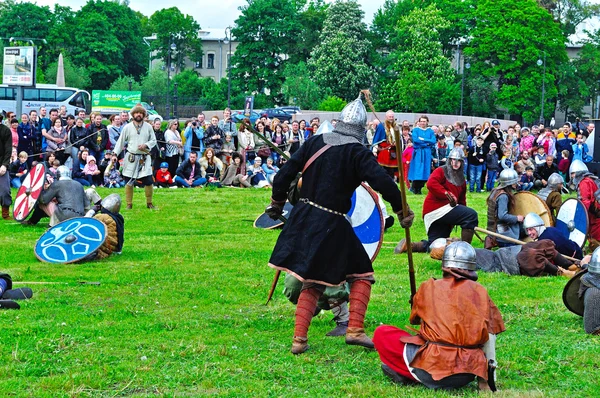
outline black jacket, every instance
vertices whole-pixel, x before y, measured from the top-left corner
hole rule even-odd
[[[176,175],[184,179],[189,179],[192,169],[192,162],[188,159],[180,164],[176,171]],[[197,160],[195,163],[194,177],[193,180],[195,180],[201,177],[201,168],[200,164]]]
[[[551,174],[555,173],[559,173],[558,167],[553,163],[549,168],[546,162],[544,165],[538,167],[534,175],[537,180],[544,180],[548,181],[549,178]]]
[[[69,133],[69,142],[78,149],[83,146],[90,149],[91,142],[90,138],[86,136],[90,133],[85,126],[80,127],[74,126]]]

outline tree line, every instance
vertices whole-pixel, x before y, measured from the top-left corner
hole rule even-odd
[[[568,39],[583,21],[600,13],[600,7],[584,0],[386,0],[367,27],[361,6],[354,0],[327,2],[323,0],[247,0],[231,31],[238,45],[231,61],[231,103],[234,108],[243,108],[245,95],[254,94],[256,108],[292,103],[306,109],[336,110],[357,96],[360,89],[371,88],[376,110],[393,109],[406,112],[459,113],[480,116],[490,116],[505,112],[522,116],[525,121],[535,121],[542,115],[541,91],[544,86],[543,116],[548,119],[558,110],[570,116],[581,116],[586,103],[600,94],[600,32],[590,32],[574,60],[567,56]],[[38,49],[38,81],[51,83],[55,81],[58,53],[64,53],[67,85],[89,89],[141,89],[144,96],[161,98],[173,94],[174,83],[167,94],[166,73],[160,69],[148,70],[150,54],[166,62],[173,42],[178,50],[171,55],[178,72],[173,77],[179,97],[188,97],[209,109],[222,109],[227,102],[227,77],[218,83],[184,67],[184,58],[197,62],[203,56],[202,43],[197,35],[201,23],[175,7],[159,10],[149,17],[130,9],[127,1],[90,0],[78,11],[55,3],[54,8],[9,0],[0,3],[0,34],[2,46],[27,44],[27,40],[8,42],[8,38],[34,38]]]

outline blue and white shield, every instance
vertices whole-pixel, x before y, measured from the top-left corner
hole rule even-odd
[[[578,244],[582,248],[586,241],[589,223],[588,213],[584,205],[580,200],[573,198],[569,198],[562,204],[558,212],[555,227],[561,231],[564,236]]]
[[[379,203],[379,196],[369,187],[363,182],[355,191],[352,197],[352,206],[348,214],[355,233],[361,242],[372,262],[374,261],[378,254],[383,241],[384,223],[382,212]]]
[[[94,218],[80,217],[64,221],[47,230],[38,240],[34,249],[36,257],[41,261],[51,263],[71,263],[83,260],[92,255],[103,245],[107,235],[107,229],[105,224],[101,221]]]

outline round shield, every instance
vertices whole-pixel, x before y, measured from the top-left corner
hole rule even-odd
[[[583,299],[579,299],[579,290],[581,283],[581,277],[589,271],[586,268],[585,270],[578,272],[575,276],[570,279],[565,286],[562,297],[565,305],[570,311],[580,316],[584,316],[584,304]]]
[[[565,237],[583,247],[586,241],[589,222],[588,213],[583,203],[579,200],[575,198],[568,198],[560,207],[558,212],[555,227],[561,231]]]
[[[374,261],[377,256],[383,241],[384,225],[383,217],[377,194],[363,182],[355,191],[352,197],[352,206],[348,214],[354,231],[364,247],[372,262]]]
[[[34,167],[30,169],[17,193],[13,208],[13,216],[16,221],[22,222],[28,217],[33,210],[42,192],[45,180],[45,176],[46,172],[44,163],[40,162]]]
[[[278,219],[276,220],[271,219],[266,213],[262,213],[254,222],[254,228],[272,229],[277,228],[283,226],[284,222]],[[288,218],[290,213],[293,208],[293,204],[286,202],[284,206],[284,210],[282,215],[286,218]]]
[[[553,226],[552,216],[550,210],[545,201],[540,198],[536,195],[527,191],[522,191],[515,194],[515,202],[514,209],[510,212],[513,214],[525,215],[531,212],[538,214],[544,222],[544,226]],[[530,242],[531,238],[527,237],[522,241]]]
[[[64,221],[47,230],[38,240],[34,249],[36,257],[41,261],[52,263],[71,263],[83,260],[92,255],[103,245],[107,235],[107,229],[105,224],[98,219],[86,217],[79,217]]]

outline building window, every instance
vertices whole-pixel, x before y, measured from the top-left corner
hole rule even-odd
[[[207,54],[207,69],[213,69],[215,68],[214,63],[215,54],[214,53],[211,53]]]
[[[198,69],[202,69],[202,59],[199,59],[201,60],[195,62],[195,68]]]

